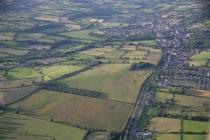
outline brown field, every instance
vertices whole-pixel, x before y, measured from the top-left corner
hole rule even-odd
[[[11,106],[13,108],[20,107],[23,113],[26,112],[28,114],[32,113],[32,116],[38,116],[44,119],[53,119],[54,121],[58,121],[75,125],[79,125],[84,127],[99,128],[111,130],[122,130],[124,127],[132,110],[132,105],[130,104],[111,101],[100,99],[81,96],[70,94],[61,93],[47,90],[41,90],[28,98]]]
[[[192,95],[195,96],[203,97],[210,98],[210,91],[206,90],[197,90],[194,92],[192,92]]]
[[[39,83],[42,81],[40,78],[26,78],[28,79],[13,80],[6,80],[0,81],[0,89],[1,89],[16,88],[25,86],[29,86],[34,84],[34,82]]]
[[[0,92],[0,104],[9,104],[19,100],[24,97],[28,95],[32,92],[38,88],[35,86],[29,86],[27,87],[16,88],[6,89],[1,89]]]

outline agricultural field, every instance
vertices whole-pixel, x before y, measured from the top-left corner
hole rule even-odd
[[[37,89],[37,87],[35,86],[29,86],[25,87],[15,88],[4,89],[0,89],[0,104],[4,104],[5,105],[10,104],[19,100],[27,96],[31,93]]]
[[[38,69],[39,72],[43,75],[44,79],[44,81],[52,80],[53,79],[58,78],[66,74],[67,74],[77,71],[81,69],[81,67],[72,65],[53,65],[51,66],[47,66],[39,68]]]
[[[181,128],[181,121],[180,119],[166,118],[153,118],[151,121],[151,126],[150,124],[149,129],[153,131],[158,132],[170,133],[177,132],[177,133],[180,132]]]
[[[205,51],[203,52],[202,52],[196,55],[192,56],[190,61],[189,62],[190,65],[193,66],[199,66],[197,67],[203,66],[207,66],[208,68],[210,56],[210,52],[209,51]]]
[[[79,96],[71,94],[57,92],[46,90],[42,90],[35,93],[29,97],[17,103],[10,106],[11,108],[15,109],[19,108],[21,113],[31,114],[31,116],[39,117],[47,120],[52,119],[55,121],[61,122],[73,125],[78,125],[84,127],[98,128],[102,129],[115,130],[122,130],[124,127],[127,121],[132,109],[132,105],[127,103],[123,103],[94,98],[88,97]]]
[[[6,76],[10,79],[17,79],[32,78],[41,77],[42,75],[36,70],[30,67],[17,67],[13,69],[12,69],[9,71],[8,72]]]
[[[134,103],[138,95],[139,91],[140,88],[146,78],[151,74],[152,70],[153,69],[149,69],[137,71],[133,71],[129,70],[131,66],[130,64],[106,64],[94,68],[78,75],[72,77],[68,77],[58,81],[60,83],[66,84],[70,87],[84,89],[100,92],[105,94],[107,99],[125,102],[130,103]]]
[[[82,140],[86,133],[86,131],[80,129],[67,126],[55,123],[37,119],[22,115],[13,113],[5,113],[0,115],[0,121],[1,127],[0,138],[6,140],[10,140],[14,139],[19,140],[38,140],[36,139],[43,140],[61,139],[64,140],[71,139],[78,140]]]
[[[183,131],[186,132],[202,133],[204,132],[207,133],[209,132],[210,123],[208,122],[194,121],[188,120],[184,120],[183,125]]]
[[[189,107],[195,110],[204,111],[208,110],[208,109],[210,106],[210,99],[208,98],[203,97],[199,97],[187,95],[182,95],[174,94],[166,92],[160,92],[160,90],[157,94],[157,98],[156,96],[158,102],[160,102],[165,103],[169,101],[173,101],[176,105],[182,106]],[[203,94],[199,95],[202,96],[202,95]],[[193,94],[195,94],[194,92]],[[197,94],[199,94],[198,92]]]
[[[28,50],[24,50],[16,49],[12,48],[0,47],[0,52],[3,53],[4,53],[15,56],[20,56],[24,55],[28,53]]]
[[[158,140],[181,140],[181,136],[177,134],[158,134],[156,137],[155,135],[155,139]]]
[[[40,78],[28,78],[24,79],[12,80],[5,79],[1,81],[0,82],[0,89],[3,89],[16,88],[27,86],[29,86],[33,85],[37,83],[38,84],[42,82],[42,79]]]

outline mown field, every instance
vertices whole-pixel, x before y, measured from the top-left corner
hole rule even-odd
[[[36,117],[40,117],[47,120],[52,119],[55,121],[59,121],[65,123],[74,125],[78,125],[84,127],[98,128],[112,130],[122,130],[124,127],[132,110],[132,105],[130,104],[111,101],[94,98],[79,96],[76,95],[57,92],[46,90],[42,90],[36,93],[35,93],[26,99],[10,106],[14,109],[21,108],[20,112],[30,114]]]
[[[14,140],[12,139],[19,140],[50,140],[55,139],[70,140],[68,139],[77,140],[82,140],[85,135],[86,131],[80,129],[67,126],[55,123],[37,119],[26,116],[13,113],[5,113],[0,115],[0,127],[1,125],[0,132],[0,139],[5,140]]]
[[[132,103],[134,103],[139,93],[139,90],[145,79],[151,74],[152,70],[153,69],[149,69],[137,71],[131,71],[129,70],[131,65],[129,64],[106,64],[94,68],[78,75],[60,80],[58,82],[68,85],[70,87],[78,88],[82,89],[86,89],[103,93],[107,96],[107,99],[125,102]]]

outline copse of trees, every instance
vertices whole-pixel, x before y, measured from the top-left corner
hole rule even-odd
[[[131,66],[130,70],[132,70],[132,71],[145,69],[154,67],[156,65],[154,65],[150,63],[138,62],[140,63],[135,63]]]

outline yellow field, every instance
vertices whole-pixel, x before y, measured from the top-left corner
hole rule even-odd
[[[60,77],[66,74],[71,73],[77,71],[81,69],[81,67],[72,65],[54,65],[52,66],[48,66],[39,68],[39,70],[44,76],[44,81],[46,81]]]
[[[153,118],[151,121],[151,126],[150,124],[149,128],[151,131],[162,132],[168,133],[171,132],[180,132],[181,126],[181,120],[177,119],[167,118]]]

